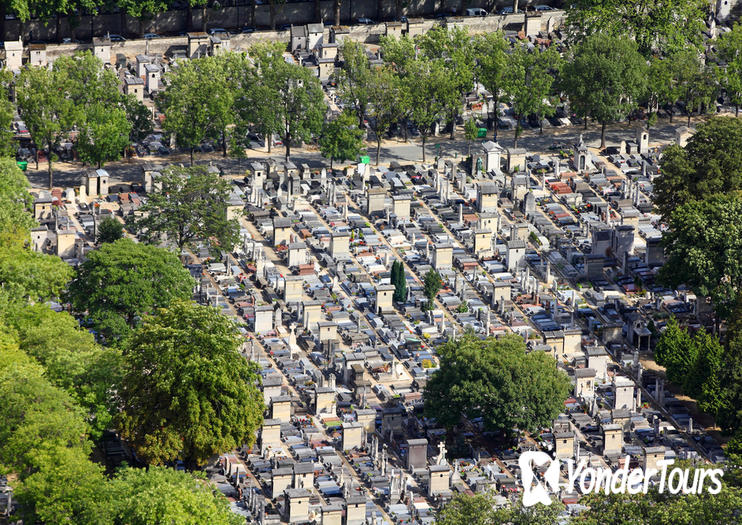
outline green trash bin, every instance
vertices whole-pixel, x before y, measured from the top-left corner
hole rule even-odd
[[[487,130],[486,128],[478,128],[477,137],[478,138],[486,138]]]
[[[17,164],[20,169],[25,172],[27,170],[28,162],[26,161],[17,161]]]
[[[360,156],[360,162],[363,164],[369,164],[370,162],[370,156],[366,155],[362,156]]]

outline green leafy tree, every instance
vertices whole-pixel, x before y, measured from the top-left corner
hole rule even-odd
[[[163,130],[175,135],[175,141],[178,147],[188,150],[190,155],[190,164],[193,165],[194,150],[209,136],[210,118],[208,106],[208,100],[214,95],[209,88],[209,84],[202,82],[204,77],[200,73],[199,60],[181,62],[178,68],[173,70],[164,77],[166,89],[160,92],[156,100],[158,108],[164,115]]]
[[[245,360],[239,351],[242,341],[234,323],[215,309],[186,302],[175,302],[167,309],[161,309],[153,317],[148,317],[127,342],[124,352],[124,376],[117,392],[123,409],[117,421],[122,434],[135,448],[140,457],[153,464],[161,464],[181,458],[190,469],[196,467],[213,455],[253,442],[255,433],[262,422],[263,405],[256,365]]]
[[[396,287],[393,295],[394,302],[403,303],[407,300],[407,287],[404,266],[401,261],[395,261],[392,266],[392,274],[391,283]]]
[[[98,223],[97,244],[101,244],[114,242],[124,237],[124,227],[122,223],[113,217],[106,217]]]
[[[423,282],[424,287],[423,292],[428,300],[427,309],[431,311],[434,307],[434,301],[443,284],[440,274],[432,268],[424,275]]]
[[[476,79],[488,90],[493,100],[487,107],[489,119],[493,121],[496,138],[497,122],[499,115],[499,105],[504,87],[505,72],[507,67],[509,45],[502,32],[497,31],[476,36],[474,41],[476,66],[474,71]]]
[[[639,51],[647,58],[654,53],[668,54],[678,50],[693,47],[700,49],[703,41],[702,33],[705,29],[705,21],[708,4],[701,0],[576,0],[568,11],[567,26],[572,40],[581,40],[594,34],[605,34],[611,37],[629,37],[637,42]]]
[[[16,95],[19,114],[27,126],[34,142],[39,150],[45,153],[48,163],[49,189],[53,187],[53,166],[54,148],[59,142],[72,128],[76,109],[72,100],[66,97],[64,91],[59,88],[66,85],[65,73],[55,69],[31,67],[22,70],[16,82]],[[36,159],[38,170],[38,152]]]
[[[475,119],[471,118],[465,122],[464,128],[464,132],[467,143],[467,156],[471,156],[471,145],[473,141],[477,139],[478,135],[478,127]]]
[[[230,511],[227,499],[204,479],[193,474],[173,470],[169,468],[152,466],[145,470],[129,468],[120,471],[104,493],[110,503],[110,513],[114,520],[113,524],[144,525],[155,523],[170,523],[174,524],[205,523],[216,525],[241,525],[245,519]]]
[[[568,376],[556,367],[552,356],[542,352],[527,352],[522,338],[514,335],[498,339],[490,338],[482,340],[469,333],[454,341],[449,341],[437,349],[441,362],[440,369],[429,380],[425,389],[425,413],[437,419],[438,423],[451,430],[460,424],[462,415],[470,419],[481,417],[487,430],[500,432],[512,438],[515,429],[532,432],[550,425],[563,408],[563,403],[571,390],[571,386]]]
[[[471,38],[466,29],[456,27],[448,28],[440,24],[425,33],[418,39],[418,45],[428,59],[439,62],[447,74],[446,77],[447,95],[445,99],[445,111],[448,116],[451,126],[450,138],[453,139],[457,120],[463,106],[463,95],[471,90],[473,86],[475,58],[475,49]]]
[[[698,126],[697,132],[689,140],[685,148],[675,145],[670,146],[663,152],[660,176],[654,181],[654,201],[664,220],[669,220],[673,210],[688,202],[718,194],[735,192],[742,189],[742,122],[732,117],[715,117]]]
[[[12,301],[24,300],[35,301],[45,301],[59,296],[66,286],[72,274],[72,268],[58,257],[33,251],[30,246],[30,229],[36,224],[30,212],[31,196],[28,192],[28,180],[12,159],[0,159],[0,296]]]
[[[12,83],[14,79],[13,74],[5,68],[0,74],[0,155],[9,157],[15,155],[16,149],[16,145],[11,127],[15,111],[15,108],[10,99],[10,92]]]
[[[332,169],[334,161],[344,162],[356,158],[362,150],[363,144],[363,131],[357,127],[357,119],[350,111],[343,111],[338,117],[333,120],[325,122],[319,138],[319,142],[320,150],[323,156],[330,159],[330,168]]]
[[[722,85],[730,101],[735,107],[735,116],[739,116],[739,107],[742,102],[742,25],[735,23],[730,31],[721,34],[716,43],[716,56],[724,65],[721,75],[721,79]]]
[[[676,83],[676,94],[679,100],[684,103],[688,119],[688,125],[690,125],[692,115],[695,110],[700,114],[703,110],[711,107],[719,89],[719,81],[717,67],[713,64],[702,61],[697,51],[690,49],[680,51],[668,57],[671,62]]]
[[[427,138],[432,134],[440,120],[444,115],[452,93],[455,87],[444,65],[437,61],[430,61],[420,57],[409,65],[409,74],[403,79],[403,89],[408,95],[411,108],[411,119],[417,126],[422,139],[422,163],[426,161],[425,147]]]
[[[601,149],[605,148],[605,132],[607,124],[625,118],[637,105],[646,88],[647,68],[646,61],[638,51],[636,43],[626,37],[616,38],[601,34],[595,34],[578,45],[571,60],[565,64],[563,74],[565,88],[571,100],[576,101],[578,108],[601,124]]]
[[[513,112],[516,119],[516,128],[514,138],[515,148],[522,130],[522,120],[529,115],[536,114],[539,118],[539,122],[545,116],[553,115],[556,109],[554,97],[555,76],[560,67],[561,58],[554,47],[542,52],[537,49],[531,50],[519,44],[508,57],[508,65],[503,76],[503,89],[512,103]]]
[[[191,298],[194,282],[188,271],[183,268],[175,254],[164,249],[140,243],[124,238],[112,243],[103,244],[100,248],[89,253],[86,260],[78,269],[75,277],[69,286],[68,298],[76,312],[86,312],[100,332],[108,339],[125,335],[143,315],[157,308],[166,306],[176,299]]]
[[[716,416],[723,400],[723,390],[720,380],[721,369],[724,365],[724,350],[719,339],[701,328],[694,338],[694,342],[698,349],[698,356],[694,367],[685,379],[684,390],[696,398],[700,409],[712,415]]]
[[[127,119],[131,125],[129,138],[130,142],[138,142],[142,140],[153,131],[152,112],[145,105],[138,101],[132,93],[123,97],[123,105],[126,112]]]
[[[78,450],[54,446],[44,453],[38,469],[20,483],[15,492],[15,496],[21,504],[19,515],[30,523],[44,523],[50,525],[61,525],[71,523],[101,524],[112,523],[112,516],[107,513],[100,499],[105,497],[107,490],[103,467],[89,460],[87,456]]]
[[[680,326],[675,318],[671,317],[668,321],[665,330],[662,334],[655,349],[655,359],[657,363],[665,367],[667,377],[671,382],[682,385],[684,378],[697,359],[697,348],[694,344],[692,338],[684,328]]]
[[[363,126],[369,99],[369,90],[372,77],[369,61],[364,45],[346,38],[340,46],[340,53],[342,57],[342,65],[337,76],[337,82],[340,98],[352,107],[356,112],[358,125]]]
[[[132,125],[127,118],[125,109],[118,107],[108,107],[100,103],[91,106],[86,110],[85,119],[80,128],[77,145],[81,160],[101,168],[106,161],[118,160],[129,143]]]
[[[236,219],[227,219],[227,201],[231,192],[231,186],[228,181],[200,166],[184,167],[172,166],[164,170],[158,181],[158,188],[148,195],[148,200],[140,209],[144,215],[139,219],[132,221],[132,227],[150,242],[158,242],[163,234],[181,250],[199,241],[208,242],[214,253],[219,249],[230,252],[239,240],[239,225]]]
[[[647,106],[648,112],[647,124],[648,128],[656,122],[658,113],[661,108],[669,104],[672,104],[677,101],[675,80],[672,69],[672,65],[670,61],[666,59],[658,57],[653,57],[650,62],[647,80],[647,88],[645,92],[644,102]],[[672,123],[673,113],[670,109],[670,120]]]
[[[46,376],[51,383],[67,392],[87,414],[91,436],[98,439],[104,430],[109,429],[114,408],[110,403],[110,393],[118,375],[120,354],[113,348],[103,348],[97,345],[89,332],[80,328],[78,322],[66,312],[54,312],[45,304],[12,307],[5,314],[7,325],[14,330],[21,349],[34,358],[44,367]]]
[[[711,298],[718,322],[729,317],[737,303],[742,285],[742,224],[739,219],[742,208],[742,198],[733,194],[713,196],[703,201],[692,201],[675,209],[670,217],[669,229],[663,236],[666,258],[666,263],[660,270],[659,278],[661,282],[676,287],[681,284],[686,284],[698,295]]]
[[[387,67],[379,67],[372,70],[372,79],[369,91],[369,104],[368,113],[371,118],[368,124],[375,134],[376,142],[376,155],[375,164],[379,165],[381,145],[381,141],[385,133],[387,133],[393,124],[399,120],[399,98],[404,90],[400,89],[400,81],[391,69]]]
[[[729,341],[724,354],[724,365],[719,372],[719,383],[724,386],[721,392],[722,396],[718,403],[716,415],[716,422],[726,434],[735,435],[738,446],[742,435],[742,339],[736,334]],[[735,454],[741,454],[738,449]],[[730,443],[730,447],[734,444]]]
[[[520,500],[507,508],[498,508],[492,495],[488,493],[478,493],[472,495],[460,494],[456,496],[439,511],[436,522],[445,525],[551,525],[559,522],[558,518],[564,510],[563,504],[556,502],[549,506],[539,504],[527,508],[523,506]]]

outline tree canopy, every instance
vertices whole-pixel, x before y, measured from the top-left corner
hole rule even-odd
[[[75,277],[69,285],[68,298],[75,311],[87,314],[101,334],[107,338],[117,338],[127,334],[130,328],[136,325],[140,318],[147,313],[168,305],[175,299],[190,299],[195,282],[174,254],[162,248],[134,242],[125,238],[104,245],[88,254],[86,261],[79,267]]]
[[[643,95],[646,88],[647,68],[646,60],[638,53],[636,43],[627,37],[616,37],[603,34],[595,34],[586,39],[575,47],[572,59],[566,62],[562,77],[565,88],[579,113],[597,120],[601,125],[601,148],[605,148],[605,130],[607,124],[624,118],[638,105],[639,97]]]
[[[181,251],[187,247],[194,247],[197,242],[206,242],[214,253],[220,250],[231,251],[239,240],[239,225],[236,219],[227,217],[227,205],[231,192],[231,184],[217,173],[213,173],[203,166],[182,167],[173,165],[165,169],[157,180],[156,188],[148,196],[147,202],[141,207],[142,217],[131,222],[131,227],[148,242],[159,243],[163,235]]]
[[[718,194],[729,193],[742,189],[742,122],[733,117],[714,117],[699,126],[696,132],[689,140],[684,148],[674,144],[665,150],[661,159],[661,173],[654,183],[654,203],[662,215],[664,220],[669,220],[674,209],[686,203]]]
[[[211,456],[253,442],[255,432],[262,422],[263,402],[258,386],[259,378],[256,365],[246,360],[239,352],[242,342],[235,324],[213,308],[186,302],[173,302],[169,308],[159,310],[152,316],[147,318],[126,343],[124,351],[123,379],[118,390],[122,410],[117,420],[122,434],[135,448],[139,456],[154,464],[161,464],[181,458],[191,467],[198,466]]]
[[[688,286],[698,295],[711,298],[718,319],[727,319],[734,310],[742,289],[742,223],[739,218],[742,211],[742,198],[736,194],[715,195],[703,201],[691,201],[676,208],[670,216],[669,229],[663,236],[666,258],[666,262],[661,269],[659,275],[661,282],[674,287],[684,284]]]
[[[522,338],[515,336],[479,339],[469,333],[459,339],[450,341],[441,346],[437,350],[441,360],[440,369],[428,381],[425,391],[425,409],[427,414],[449,429],[458,426],[462,415],[470,419],[481,417],[487,430],[502,432],[511,437],[516,429],[533,432],[542,427],[550,426],[563,408],[563,403],[571,389],[570,381],[565,373],[556,368],[553,356],[543,352],[527,352]]]
[[[344,111],[336,118],[326,122],[323,126],[319,139],[320,150],[323,156],[330,159],[330,169],[335,161],[343,162],[357,158],[363,146],[363,131],[358,126],[357,117],[348,111]]]

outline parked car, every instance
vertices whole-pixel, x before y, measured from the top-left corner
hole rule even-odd
[[[488,15],[487,11],[481,8],[469,8],[465,10],[465,15],[471,17],[484,17]]]
[[[155,33],[145,33],[143,36],[144,39],[149,40],[154,39],[161,38],[159,34]]]
[[[227,30],[223,28],[217,28],[219,27],[215,28],[212,28],[208,30],[209,35],[224,34],[228,34]]]
[[[374,21],[369,18],[363,17],[359,18],[358,17],[357,23],[366,25],[370,25],[374,24]]]
[[[498,12],[499,15],[504,15],[513,14],[513,7],[505,7],[501,9]]]
[[[122,36],[117,34],[110,34],[108,35],[111,42],[125,42],[126,40],[127,39]]]
[[[554,10],[554,8],[550,6],[546,5],[536,5],[538,6],[534,6],[534,10],[537,11],[549,11]]]

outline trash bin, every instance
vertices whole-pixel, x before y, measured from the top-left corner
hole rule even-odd
[[[25,172],[27,170],[28,162],[26,161],[17,161],[17,164],[20,169]]]

